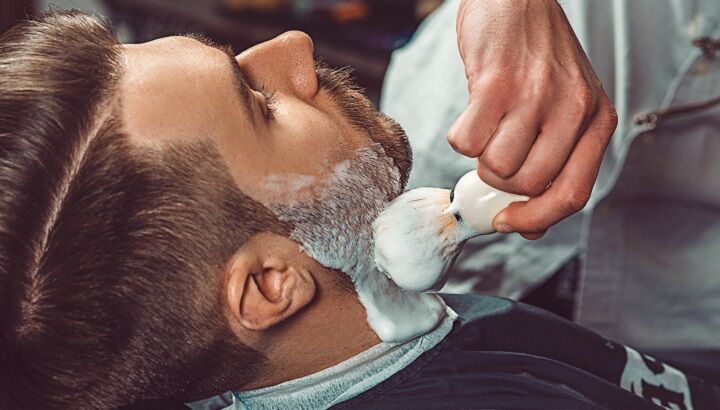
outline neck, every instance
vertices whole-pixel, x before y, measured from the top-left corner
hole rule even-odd
[[[380,339],[368,324],[365,309],[359,301],[357,295],[342,288],[336,284],[336,280],[328,277],[337,273],[327,272],[326,280],[318,280],[319,290],[315,300],[295,317],[268,333],[260,344],[266,346],[262,351],[269,360],[269,371],[243,387],[243,391],[270,386],[312,374],[333,366],[358,354],[379,343]]]

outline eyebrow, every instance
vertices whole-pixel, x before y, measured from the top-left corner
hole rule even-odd
[[[252,114],[252,98],[250,92],[250,87],[235,58],[235,53],[231,46],[227,44],[220,44],[216,43],[204,35],[195,33],[183,35],[186,37],[198,41],[206,46],[211,47],[223,52],[228,58],[228,63],[233,72],[233,83],[236,94],[242,103],[248,116],[254,124],[254,117]]]

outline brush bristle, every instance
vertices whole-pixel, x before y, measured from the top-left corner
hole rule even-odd
[[[374,223],[375,259],[377,267],[402,288],[417,291],[437,290],[444,285],[446,268],[453,260],[468,237],[468,232],[449,209],[450,203],[450,190],[435,188],[418,188],[407,192],[395,199],[380,215]]]

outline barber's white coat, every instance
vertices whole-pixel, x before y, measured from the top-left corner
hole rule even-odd
[[[580,322],[612,338],[643,348],[684,348],[720,347],[720,206],[720,107],[667,121],[654,130],[633,123],[633,116],[667,107],[701,101],[720,95],[720,57],[706,61],[691,40],[701,36],[720,38],[720,0],[570,0],[561,2],[619,115],[619,125],[605,158],[591,201],[585,211],[556,225],[539,241],[528,242],[517,235],[492,235],[471,240],[460,257],[446,290],[457,292],[482,291],[518,298],[573,258],[580,256],[584,262],[578,312]],[[474,165],[474,160],[458,156],[445,141],[446,132],[467,104],[468,95],[463,66],[456,45],[455,16],[458,0],[449,0],[425,22],[409,45],[394,54],[384,84],[381,109],[398,120],[408,133],[415,153],[415,164],[409,187],[432,186],[451,188],[457,179]]]

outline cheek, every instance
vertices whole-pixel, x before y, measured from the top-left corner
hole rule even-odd
[[[274,119],[268,133],[268,141],[271,151],[275,152],[275,159],[283,163],[282,168],[298,173],[321,175],[327,171],[327,166],[349,158],[353,156],[353,152],[366,144],[352,130],[345,127],[332,113],[304,104],[290,104],[283,106],[278,106]]]
[[[308,201],[320,195],[325,188],[336,178],[350,158],[354,157],[354,151],[366,144],[336,120],[332,115],[311,106],[277,105],[275,117],[267,128],[263,127],[254,138],[245,138],[238,140],[230,150],[236,153],[235,158],[230,164],[234,177],[244,192],[265,205],[274,204],[288,204]]]

